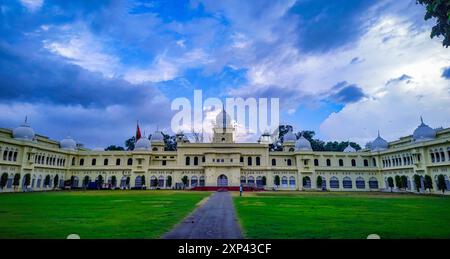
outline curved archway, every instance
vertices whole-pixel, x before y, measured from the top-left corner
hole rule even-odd
[[[225,187],[228,186],[228,179],[226,175],[222,174],[217,178],[217,186],[221,187]]]

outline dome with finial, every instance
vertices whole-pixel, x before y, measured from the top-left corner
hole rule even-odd
[[[151,150],[151,144],[150,140],[146,137],[145,136],[140,138],[139,138],[135,144],[134,150]]]
[[[33,129],[28,125],[27,121],[27,117],[26,116],[24,123],[18,127],[13,130],[12,134],[14,139],[21,140],[29,141],[33,141],[35,137],[35,133]]]
[[[76,150],[76,141],[71,137],[69,136],[60,141],[60,148],[66,150]]]
[[[356,149],[354,148],[349,144],[347,146],[343,151],[344,152],[356,152]]]
[[[436,137],[436,131],[429,126],[425,124],[424,123],[422,117],[420,117],[421,123],[415,130],[413,133],[413,140],[416,142],[431,140],[435,139]]]
[[[312,149],[311,144],[309,140],[303,137],[303,135],[301,135],[299,139],[295,142],[295,151],[312,151]]]
[[[152,134],[152,135],[150,139],[151,143],[164,142],[164,137],[161,131],[157,130]]]
[[[223,128],[226,127],[230,127],[231,125],[231,118],[227,112],[226,113],[224,106],[221,111],[216,117],[216,125],[214,126]]]
[[[388,149],[388,142],[381,137],[379,131],[378,134],[377,138],[373,141],[371,143],[370,148],[371,146],[371,151],[380,151]]]
[[[295,135],[292,131],[292,129],[289,129],[287,133],[283,136],[283,143],[292,142],[296,142],[297,139]]]

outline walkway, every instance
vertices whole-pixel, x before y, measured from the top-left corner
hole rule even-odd
[[[230,193],[226,192],[216,192],[207,200],[205,204],[198,208],[179,223],[173,230],[161,237],[165,239],[239,239],[243,238],[240,227],[238,222]]]

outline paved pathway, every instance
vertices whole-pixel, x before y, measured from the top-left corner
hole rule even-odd
[[[239,239],[243,238],[241,230],[238,222],[230,193],[226,192],[216,192],[207,200],[205,204],[198,208],[179,223],[173,230],[161,237],[165,239]]]

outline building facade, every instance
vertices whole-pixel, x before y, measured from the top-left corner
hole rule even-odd
[[[163,189],[182,188],[207,189],[226,188],[237,188],[242,185],[254,188],[300,191],[323,189],[334,191],[397,191],[425,192],[424,178],[428,175],[432,180],[432,192],[438,192],[437,179],[439,175],[444,175],[447,189],[449,191],[450,163],[450,128],[433,129],[422,122],[412,135],[388,143],[379,135],[367,148],[357,151],[349,146],[342,152],[323,152],[313,151],[308,140],[303,137],[297,138],[291,131],[283,136],[283,151],[269,151],[270,138],[267,134],[263,135],[258,143],[235,143],[233,139],[234,128],[230,125],[231,120],[226,112],[221,112],[216,119],[212,143],[191,143],[181,134],[177,134],[177,151],[166,151],[162,132],[156,131],[150,139],[140,138],[135,144],[135,149],[131,151],[99,151],[82,148],[70,137],[58,142],[35,133],[29,125],[24,124],[14,129],[0,129],[0,174],[5,185],[0,192],[49,190],[57,188],[82,188],[95,186],[105,188],[159,188]],[[389,188],[389,177],[396,178],[396,176],[406,180],[403,188]],[[420,186],[418,190],[413,179],[416,174],[420,177]]]

